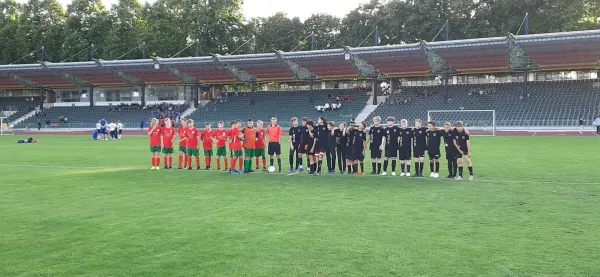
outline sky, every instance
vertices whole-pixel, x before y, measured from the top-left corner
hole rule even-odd
[[[264,17],[269,16],[277,12],[285,12],[290,17],[299,17],[303,20],[315,13],[326,13],[334,15],[338,17],[342,17],[353,9],[357,8],[359,4],[368,2],[368,0],[244,0],[243,8],[243,12],[247,18],[257,17],[261,16]],[[108,9],[113,4],[117,2],[117,0],[102,0]],[[72,1],[70,0],[57,0],[65,6]],[[138,0],[143,3],[147,1],[151,3],[156,0]],[[19,2],[24,2],[27,0],[22,0]]]

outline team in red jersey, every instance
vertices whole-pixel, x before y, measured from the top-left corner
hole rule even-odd
[[[200,137],[203,143],[203,147],[205,160],[206,170],[209,170],[212,163],[213,149],[214,140],[214,136],[211,125],[210,123],[206,123],[205,126],[205,130],[202,132]]]
[[[214,131],[214,138],[216,139],[217,143],[217,149],[216,154],[217,158],[216,162],[218,171],[221,171],[221,159],[223,156],[224,160],[225,170],[229,169],[228,168],[228,163],[226,147],[229,135],[227,130],[224,129],[224,123],[225,122],[221,121],[218,124],[218,129]]]
[[[243,136],[240,130],[241,125],[241,121],[237,121],[230,131],[229,135],[230,143],[230,149],[232,152],[232,158],[230,172],[233,174],[237,174],[241,172],[235,170],[236,165],[236,161],[240,160],[239,161],[239,169],[242,170],[243,163],[242,140]]]
[[[162,129],[159,125],[159,122],[156,118],[151,121],[151,125],[148,130],[148,135],[150,138],[150,150],[152,154],[151,159],[152,169],[158,170],[160,166],[160,154],[162,146],[161,143],[161,134]]]
[[[176,135],[175,129],[172,127],[171,120],[167,118],[165,121],[165,127],[162,127],[161,131],[162,137],[162,152],[164,155],[164,169],[172,169],[172,164],[174,149],[174,142]]]
[[[186,120],[182,118],[180,121],[180,126],[177,131],[178,131],[177,135],[179,138],[179,154],[178,165],[178,169],[187,168],[187,155],[186,140],[187,120]]]
[[[259,159],[262,158],[262,163],[264,172],[265,171],[267,171],[266,162],[266,152],[265,131],[263,127],[263,123],[260,119],[257,122],[257,129],[256,127],[257,137],[258,137],[255,144],[256,169],[257,171],[260,169],[259,164]]]
[[[187,123],[188,127],[186,131],[186,141],[188,170],[192,170],[192,157],[195,157],[196,164],[197,170],[200,170],[199,146],[198,144],[200,137],[200,133],[198,129],[194,127],[194,122],[191,118]]]

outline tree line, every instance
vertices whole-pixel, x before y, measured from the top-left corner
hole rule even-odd
[[[36,63],[40,61],[40,48],[44,45],[46,54],[45,59],[51,62],[91,60],[91,45],[94,45],[94,57],[101,59],[142,59],[142,43],[146,42],[147,55],[164,57],[179,56],[194,56],[197,50],[194,42],[199,39],[201,55],[218,54],[240,54],[311,49],[311,34],[315,33],[315,49],[327,49],[345,46],[372,46],[376,44],[373,30],[378,27],[379,45],[410,43],[446,39],[442,28],[447,20],[451,28],[451,39],[461,39],[506,36],[508,32],[523,34],[525,13],[529,14],[529,33],[541,33],[595,29],[600,28],[600,1],[594,0],[385,0],[373,0],[354,9],[342,18],[327,14],[317,13],[303,20],[297,17],[291,18],[281,12],[268,17],[244,18],[241,9],[243,0],[158,0],[152,4],[142,4],[136,0],[120,0],[110,8],[105,7],[100,0],[74,0],[65,9],[55,0],[30,0],[22,5],[14,0],[0,0],[0,64],[21,63]]]

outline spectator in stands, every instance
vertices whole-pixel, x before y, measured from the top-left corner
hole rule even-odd
[[[41,130],[42,125],[41,121],[38,121],[38,131]]]
[[[141,120],[140,123],[140,129],[143,130],[144,130],[144,120]]]
[[[597,116],[593,122],[593,125],[596,126],[596,127],[597,134],[600,134],[600,115],[598,116]]]
[[[51,123],[52,122],[48,119],[46,122],[47,127],[49,127]]]
[[[326,111],[331,111],[331,107],[329,103],[325,103],[324,107],[324,111],[328,112]]]
[[[579,127],[579,132],[582,133],[584,128],[584,123],[585,121],[583,117],[581,116],[578,121]]]

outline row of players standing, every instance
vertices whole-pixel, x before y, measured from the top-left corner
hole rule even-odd
[[[327,122],[325,118],[319,118],[317,126],[306,118],[302,118],[302,126],[298,126],[298,118],[292,118],[292,126],[289,131],[290,140],[289,171],[303,172],[303,155],[307,155],[308,172],[314,174],[322,174],[323,157],[326,157],[329,174],[335,174],[336,162],[340,173],[347,174],[364,175],[364,162],[366,150],[369,149],[371,154],[372,170],[371,174],[387,175],[388,167],[391,161],[391,175],[396,176],[397,159],[401,164],[401,176],[411,176],[411,155],[414,159],[415,177],[424,177],[425,152],[427,152],[430,163],[430,178],[440,178],[439,171],[441,153],[440,148],[443,140],[445,149],[445,156],[448,162],[448,178],[462,179],[463,173],[463,157],[466,161],[471,181],[473,177],[473,170],[471,160],[471,151],[469,133],[461,122],[457,122],[455,129],[450,123],[444,123],[444,130],[437,129],[435,122],[428,122],[427,127],[422,126],[422,120],[415,120],[415,128],[408,127],[408,120],[402,119],[400,127],[395,125],[395,119],[391,117],[386,118],[386,126],[381,126],[381,117],[375,117],[367,134],[365,122],[358,123],[350,122],[347,127],[343,121],[336,129],[333,122]]]

